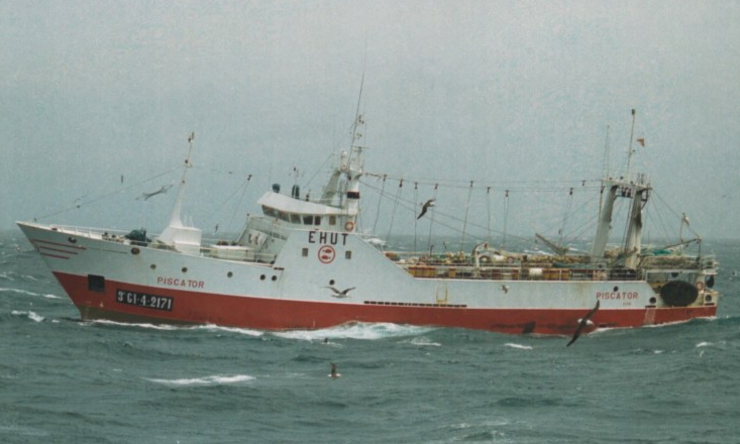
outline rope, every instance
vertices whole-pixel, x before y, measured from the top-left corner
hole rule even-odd
[[[85,206],[91,205],[100,201],[132,189],[141,185],[155,180],[172,172],[181,168],[181,165],[177,166],[144,180],[122,188],[116,191],[85,201],[79,203],[67,208],[34,218],[34,220],[43,219],[65,213],[72,210],[81,208]],[[82,199],[80,197],[74,200],[75,202]]]
[[[427,251],[431,252],[432,247],[431,242],[432,229],[434,224],[434,219],[436,206],[432,207],[431,208],[430,221],[427,246]],[[433,198],[436,203],[438,188],[438,184],[435,184]]]
[[[373,229],[372,232],[376,234],[376,229],[379,218],[381,205],[384,195],[384,190],[386,182],[386,176],[383,176],[382,181],[382,185],[379,198],[378,199],[378,203],[375,220],[373,225]]]
[[[416,252],[417,250],[417,230],[418,220],[415,214],[412,213],[412,217],[414,218],[414,234],[413,251]],[[418,203],[418,184],[419,183],[415,182],[414,191],[414,202]]]
[[[569,215],[571,205],[572,207],[573,193],[573,188],[570,187],[569,194],[565,208],[563,217],[562,226],[559,231],[559,238],[558,242],[562,247],[563,238],[567,222]]]
[[[435,219],[435,224],[446,228],[456,233],[462,233],[459,227],[462,223],[463,219],[454,216],[443,212],[439,212],[439,215],[459,225],[452,225]],[[400,193],[398,193],[395,198],[394,214],[399,206],[412,213],[416,214],[416,203],[400,197]],[[522,241],[528,241],[532,239],[530,237],[526,237],[509,234],[506,236]],[[482,230],[482,231],[488,229],[485,226],[474,223],[468,222],[468,226]],[[379,192],[379,189],[371,184],[363,181],[362,184],[369,190]],[[494,234],[500,234],[505,235],[503,231],[492,230]],[[391,232],[389,229],[388,238]]]
[[[563,180],[526,180],[501,182],[486,180],[479,180],[473,179],[474,182],[484,186],[490,186],[493,191],[502,191],[509,190],[518,192],[525,191],[549,191],[556,192],[565,190],[566,192],[571,187],[583,184],[590,184],[597,187],[601,185],[601,179],[583,179],[577,180],[573,179]],[[381,178],[385,177],[390,180],[397,180],[414,181],[421,185],[441,185],[447,188],[453,188],[464,189],[469,187],[470,180],[445,180],[422,178],[408,178],[395,177],[385,174],[367,172],[363,172],[365,176]]]
[[[460,250],[462,251],[466,232],[469,210],[473,187],[474,181],[470,181],[470,185],[467,202],[466,201],[465,215],[462,233],[460,246]]]
[[[504,213],[503,232],[502,249],[506,249],[505,248],[507,237],[507,226],[509,210],[509,190],[506,190],[504,200]]]
[[[253,174],[249,174],[246,181],[243,186],[242,194],[239,200],[235,206],[234,211],[231,218],[228,223],[227,228],[227,232],[229,232],[234,219],[235,219],[237,212],[243,201],[250,183]],[[222,207],[231,199],[231,195],[222,205]]]
[[[403,180],[399,181],[399,185],[396,196],[394,209],[392,213],[391,220],[388,232],[386,239],[390,239],[390,237],[392,230],[394,222],[395,216],[399,203],[403,185]]]
[[[487,187],[487,197],[486,201],[487,211],[487,240],[490,246],[491,243],[492,245],[491,226],[491,207],[490,196],[491,186]]]

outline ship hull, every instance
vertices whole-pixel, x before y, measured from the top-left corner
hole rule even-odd
[[[172,290],[120,282],[108,282],[110,289],[102,293],[89,291],[87,277],[56,273],[56,277],[80,312],[82,319],[91,320],[103,319],[121,322],[167,324],[209,324],[234,327],[273,330],[304,329],[320,329],[353,322],[384,323],[475,329],[515,334],[529,333],[550,334],[571,334],[588,310],[580,309],[492,309],[436,306],[426,307],[382,305],[370,303],[356,304],[304,301],[245,296],[233,296]],[[653,308],[613,310],[599,312],[597,327],[624,328],[686,321],[694,318],[713,317],[716,313],[716,307]],[[174,309],[168,312],[123,303],[118,293],[122,287],[128,292],[172,298]]]
[[[98,232],[33,224],[18,224],[39,252],[84,319],[105,319],[127,322],[206,324],[259,329],[320,329],[353,322],[388,323],[475,329],[507,333],[572,334],[583,317],[599,302],[601,307],[591,318],[593,325],[586,328],[626,328],[677,322],[716,315],[716,301],[706,305],[701,298],[694,306],[680,307],[663,306],[648,282],[637,280],[567,281],[470,279],[415,277],[356,235],[297,230],[290,234],[280,255],[271,264],[215,259],[204,254],[190,255],[175,251],[111,240]],[[330,246],[333,260],[327,262],[324,254]],[[345,294],[336,294],[335,289],[347,290]]]

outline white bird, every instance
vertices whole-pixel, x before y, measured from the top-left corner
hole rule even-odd
[[[424,216],[428,210],[429,207],[434,207],[435,205],[435,199],[429,199],[424,203],[420,214],[418,215],[417,220]]]
[[[348,293],[352,290],[356,288],[357,287],[352,287],[342,290],[340,290],[333,286],[329,286],[325,288],[327,288],[331,290],[333,292],[332,296],[336,298],[343,298],[350,297]]]

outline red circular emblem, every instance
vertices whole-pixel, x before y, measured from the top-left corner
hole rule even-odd
[[[327,245],[322,247],[318,251],[318,257],[321,263],[326,264],[332,263],[336,256],[336,252],[332,246]]]

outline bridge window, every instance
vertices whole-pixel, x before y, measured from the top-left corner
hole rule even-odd
[[[317,226],[321,224],[321,217],[319,216],[314,216],[314,225],[318,225]]]
[[[305,215],[304,214],[303,219],[305,225],[312,225],[313,223],[313,216],[311,215]]]
[[[269,217],[277,217],[277,213],[276,212],[273,208],[262,205],[263,212],[264,214]]]
[[[295,224],[299,224],[301,223],[301,219],[300,215],[296,214],[292,214],[290,215],[291,219],[291,223]]]
[[[332,215],[330,215],[329,218],[329,225],[333,226],[336,225],[336,220],[337,222],[336,216]]]

